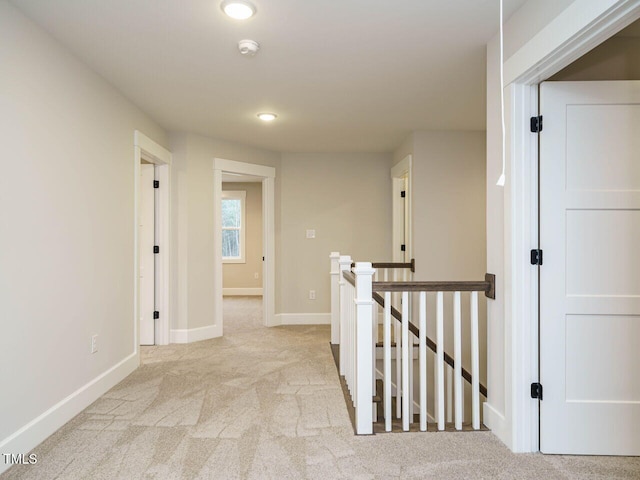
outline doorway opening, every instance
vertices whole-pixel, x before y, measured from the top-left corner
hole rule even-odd
[[[263,264],[262,177],[223,172],[222,193],[222,250],[223,272],[223,320],[227,330],[245,330],[258,324],[262,326]]]
[[[413,258],[412,253],[411,205],[412,190],[411,189],[411,174],[412,156],[408,155],[391,169],[392,189],[392,262],[407,263]],[[398,280],[409,280],[408,278]]]
[[[214,222],[214,336],[223,336],[225,287],[227,294],[249,294],[248,298],[262,294],[262,306],[261,321],[264,326],[274,326],[275,314],[275,168],[266,166],[215,158],[213,162]],[[256,202],[260,206],[261,229],[244,231],[236,226],[240,223],[232,218],[223,221],[223,202],[225,198],[236,201],[229,202],[229,207],[236,212],[241,211],[244,203],[245,217],[248,205],[256,216]],[[232,283],[234,274],[242,274],[244,286],[239,283]],[[225,283],[225,265],[245,265],[240,268],[227,268],[227,279]],[[248,255],[257,257],[247,264]],[[261,237],[261,242],[254,242],[256,235]],[[242,190],[238,185],[241,183],[246,184]],[[244,246],[241,239],[244,234]],[[233,299],[234,295],[226,295]],[[250,233],[253,239],[247,237]],[[256,201],[256,196],[261,200]]]

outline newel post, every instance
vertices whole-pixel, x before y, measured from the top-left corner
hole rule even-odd
[[[340,256],[339,252],[331,252],[330,257],[331,301],[331,344],[336,345],[340,343],[340,296],[339,298],[340,288],[339,284],[340,280],[340,267],[339,262]]]
[[[338,269],[339,291],[338,295],[339,299],[339,334],[339,370],[341,376],[345,376],[348,351],[351,346],[347,344],[346,340],[349,305],[348,306],[345,299],[346,297],[346,281],[343,276],[343,272],[346,270],[350,270],[352,261],[350,256],[346,256],[340,255],[338,262]]]
[[[356,278],[356,295],[355,299],[356,309],[356,401],[356,434],[373,434],[373,387],[372,383],[373,361],[373,313],[372,278],[375,271],[370,262],[357,262],[353,272]]]

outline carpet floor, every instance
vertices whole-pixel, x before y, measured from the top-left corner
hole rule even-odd
[[[38,462],[34,465],[16,465],[1,476],[2,480],[17,479],[397,479],[640,479],[640,458],[608,457],[547,456],[539,454],[513,454],[490,432],[397,433],[358,437],[353,433],[330,348],[328,326],[289,326],[266,328],[261,325],[261,298],[229,297],[225,299],[225,337],[191,344],[142,348],[142,366],[37,447]]]

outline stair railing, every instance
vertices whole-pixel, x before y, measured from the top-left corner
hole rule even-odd
[[[453,368],[455,429],[462,430],[463,412],[463,379],[472,384],[472,425],[475,430],[480,428],[480,394],[487,395],[486,388],[480,385],[478,319],[478,291],[490,298],[495,298],[495,276],[486,273],[484,282],[406,282],[373,281],[376,270],[370,262],[352,263],[351,258],[334,252],[331,256],[332,270],[332,344],[336,338],[339,343],[339,370],[345,380],[355,412],[355,429],[357,434],[372,434],[377,411],[373,401],[376,387],[376,350],[378,323],[374,301],[383,306],[383,368],[384,390],[383,395],[385,430],[391,431],[392,411],[391,332],[392,318],[399,321],[400,333],[396,337],[396,392],[397,416],[402,418],[402,429],[407,431],[413,420],[413,362],[414,335],[418,341],[420,431],[427,431],[427,347],[435,352],[436,417],[438,431],[445,428],[444,376],[445,364]],[[471,373],[462,368],[461,292],[470,292],[471,362]],[[454,356],[448,355],[444,350],[444,292],[453,292]],[[427,292],[436,292],[436,342],[427,337]],[[411,295],[418,294],[418,323],[411,322]],[[392,306],[392,296],[395,292],[401,296],[401,313]]]

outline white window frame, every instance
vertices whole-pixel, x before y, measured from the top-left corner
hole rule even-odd
[[[245,251],[246,229],[246,191],[242,191],[222,190],[222,199],[229,199],[240,200],[241,206],[240,228],[230,227],[225,227],[221,225],[222,231],[227,230],[239,230],[240,234],[240,257],[222,257],[223,263],[246,263]]]

